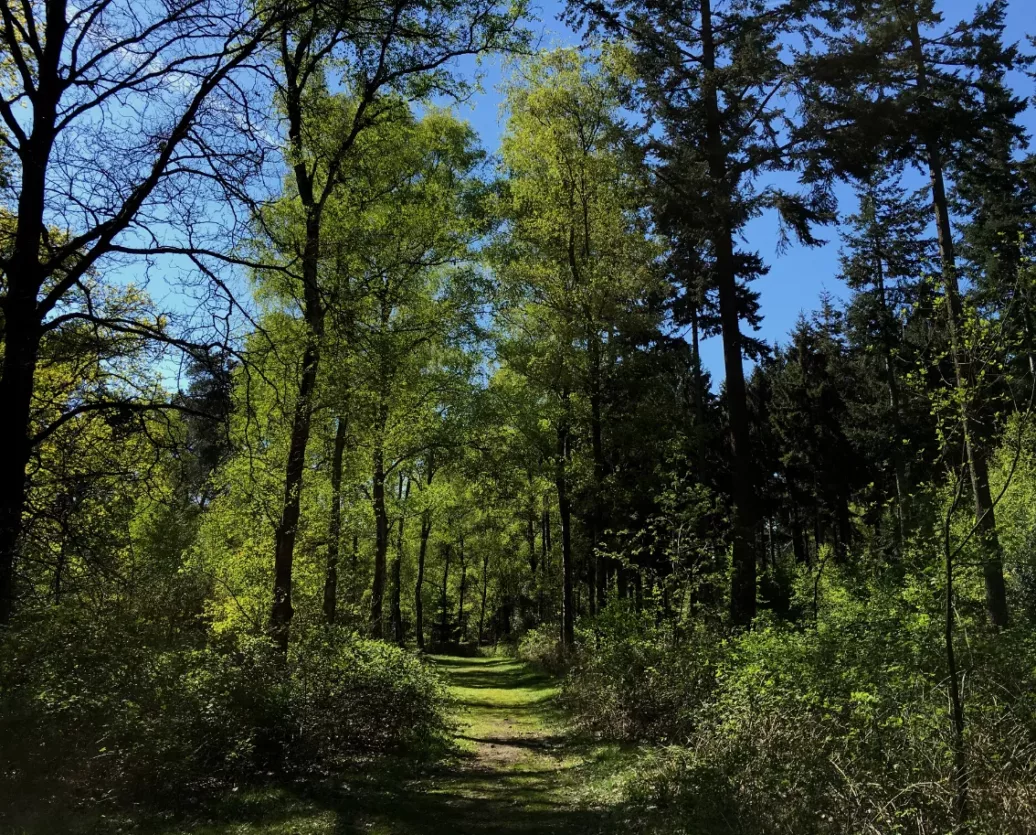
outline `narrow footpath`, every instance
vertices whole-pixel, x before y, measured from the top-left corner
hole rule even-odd
[[[365,815],[340,832],[367,832],[382,835],[411,835],[497,833],[606,833],[611,816],[606,808],[589,800],[589,777],[600,752],[571,742],[564,734],[563,718],[556,708],[556,683],[517,660],[506,658],[462,658],[438,656],[434,659],[450,684],[459,705],[457,737],[461,755],[447,767],[412,782],[396,796],[394,807],[376,815]]]

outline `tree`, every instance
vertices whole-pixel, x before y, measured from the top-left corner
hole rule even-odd
[[[38,362],[45,341],[67,326],[82,322],[126,329],[176,346],[185,344],[152,323],[103,320],[80,291],[90,280],[112,268],[120,255],[204,249],[205,228],[191,219],[207,197],[206,183],[238,183],[261,153],[251,143],[250,119],[258,86],[236,83],[240,75],[261,72],[258,54],[287,8],[228,0],[146,5],[118,0],[93,0],[79,5],[57,0],[38,6],[5,4],[0,12],[0,40],[11,67],[0,92],[3,141],[11,156],[11,223],[5,227],[2,251],[3,368],[0,374],[0,430],[10,446],[0,465],[0,624],[9,621],[15,598],[14,569],[26,498],[26,470],[33,448],[31,413]],[[229,130],[225,112],[242,114],[242,120]],[[89,409],[109,408],[99,401]]]
[[[985,440],[977,419],[985,395],[974,376],[966,320],[968,314],[960,286],[960,269],[952,224],[948,177],[962,176],[967,157],[959,153],[986,131],[1008,135],[1019,108],[1012,103],[991,114],[981,95],[984,83],[1020,65],[1018,49],[1002,45],[1005,3],[999,0],[980,5],[971,21],[939,32],[943,19],[931,0],[860,5],[852,0],[836,0],[828,5],[830,27],[822,39],[827,51],[806,61],[811,90],[806,101],[813,125],[824,125],[818,142],[831,170],[840,175],[854,176],[876,160],[907,161],[922,169],[929,177],[931,205],[938,241],[940,278],[950,356],[953,363],[960,429],[967,453],[979,540],[985,549],[984,570],[987,609],[991,624],[1004,628],[1009,622],[1002,554],[990,489]]]
[[[395,0],[371,13],[368,7],[318,5],[308,14],[295,17],[279,30],[278,102],[285,116],[286,155],[304,234],[295,240],[274,242],[289,261],[297,263],[302,318],[308,334],[303,356],[284,482],[284,500],[274,548],[275,571],[270,629],[279,646],[286,648],[292,615],[292,569],[306,451],[309,440],[328,302],[319,277],[325,209],[349,164],[358,138],[369,127],[410,113],[405,103],[435,93],[459,96],[467,86],[448,70],[451,61],[465,55],[476,55],[522,43],[515,27],[522,11],[521,5],[503,9],[493,0],[467,0],[433,7],[407,0]],[[340,81],[348,95],[331,96],[328,75],[338,66],[343,70]]]
[[[804,199],[772,187],[758,187],[755,177],[766,171],[785,170],[792,166],[784,101],[789,75],[780,43],[799,15],[799,3],[767,0],[734,0],[720,9],[710,0],[687,2],[585,2],[574,0],[569,5],[571,18],[587,22],[629,42],[636,83],[633,103],[645,115],[644,141],[658,161],[653,207],[660,227],[687,258],[693,254],[694,271],[702,274],[697,286],[716,289],[724,351],[725,388],[731,452],[732,558],[730,609],[733,624],[748,625],[756,611],[756,486],[759,477],[750,459],[749,423],[743,362],[752,344],[741,334],[740,319],[754,317],[754,300],[744,285],[766,271],[757,254],[737,251],[736,238],[749,220],[767,208],[776,209],[784,224],[803,242],[812,245],[811,223],[827,219],[831,207],[825,193],[816,190]]]
[[[886,406],[878,411],[876,425],[886,427],[878,458],[891,462],[894,478],[898,549],[902,549],[910,527],[908,503],[912,488],[908,472],[909,452],[907,442],[901,378],[910,359],[905,356],[905,323],[922,301],[925,277],[934,265],[933,241],[926,235],[927,213],[923,207],[926,194],[906,194],[895,178],[895,171],[883,179],[875,175],[860,189],[858,213],[847,218],[848,228],[843,235],[844,247],[841,259],[841,274],[846,283],[855,293],[848,311],[848,322],[861,353],[876,357],[886,393]]]
[[[561,526],[563,586],[563,634],[566,644],[573,641],[572,458],[580,423],[586,426],[592,474],[586,525],[589,549],[585,563],[591,600],[596,602],[600,568],[596,552],[607,528],[603,491],[610,467],[605,442],[607,380],[618,360],[619,334],[643,327],[642,320],[658,313],[646,304],[657,282],[653,264],[656,253],[636,198],[642,190],[638,157],[626,144],[617,116],[618,88],[607,64],[599,70],[572,49],[545,53],[520,66],[508,90],[509,121],[501,152],[508,180],[500,209],[507,226],[496,255],[503,288],[502,321],[507,323],[500,356],[547,397],[556,442],[552,454]]]

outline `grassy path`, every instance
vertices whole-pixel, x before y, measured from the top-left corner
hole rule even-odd
[[[614,746],[581,742],[569,735],[556,704],[557,682],[510,658],[434,658],[458,702],[456,752],[446,760],[422,766],[409,758],[371,762],[362,768],[325,778],[307,778],[233,791],[186,814],[148,815],[81,817],[72,809],[58,821],[41,818],[15,830],[20,835],[40,835],[63,832],[85,835],[334,835],[464,835],[542,833],[585,835],[644,831],[615,805],[614,782],[628,759]]]
[[[225,799],[209,820],[196,819],[185,829],[181,823],[147,828],[148,835],[350,835],[464,835],[540,833],[575,835],[639,831],[610,804],[610,775],[617,773],[623,758],[615,747],[578,742],[566,734],[563,718],[556,705],[557,690],[555,681],[510,658],[434,658],[458,701],[457,756],[416,771],[412,762],[402,762],[398,769],[380,765],[369,770],[338,775],[332,780],[250,790]]]
[[[562,718],[554,705],[557,692],[554,682],[515,660],[503,658],[438,658],[434,659],[446,675],[461,707],[458,740],[467,757],[426,787],[427,797],[441,797],[442,828],[427,831],[467,833],[497,832],[524,833],[540,832],[595,833],[604,831],[607,816],[603,808],[594,808],[581,800],[595,753],[572,745],[563,734]]]
[[[358,815],[348,821],[340,814],[335,834],[366,832],[376,835],[479,835],[483,833],[557,833],[587,835],[608,831],[608,809],[587,801],[590,776],[602,751],[576,745],[564,735],[563,718],[556,708],[557,684],[517,660],[502,658],[461,658],[438,656],[434,660],[446,678],[459,705],[457,738],[459,754],[454,760],[415,779],[408,780],[389,792],[373,787],[359,798]]]

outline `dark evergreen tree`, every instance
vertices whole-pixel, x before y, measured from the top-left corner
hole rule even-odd
[[[949,192],[953,177],[963,179],[966,152],[987,131],[1007,130],[1006,122],[997,129],[981,92],[982,79],[997,78],[1021,65],[1017,49],[1002,45],[1005,2],[998,0],[981,5],[971,20],[946,29],[933,0],[878,0],[830,0],[825,4],[828,27],[820,37],[827,51],[803,60],[807,136],[815,137],[811,173],[820,179],[831,176],[862,178],[883,161],[908,162],[928,175],[939,253],[939,269],[948,344],[960,408],[959,430],[966,448],[980,542],[983,546],[987,606],[991,622],[1001,628],[1009,623],[1002,557],[988,475],[988,453],[976,416],[982,409],[974,366],[969,357],[971,337],[965,332],[965,300],[962,295]],[[1009,122],[1012,108],[1003,106],[998,113]]]
[[[858,387],[851,367],[847,362],[842,317],[829,298],[825,298],[820,312],[810,320],[801,319],[792,334],[790,345],[779,353],[771,378],[773,392],[770,413],[772,431],[778,445],[781,470],[792,504],[803,510],[811,523],[816,544],[830,542],[837,560],[845,562],[853,536],[853,525],[850,505],[855,493],[867,480],[863,461],[847,435],[848,410],[847,397]]]
[[[896,171],[870,177],[859,189],[859,212],[846,218],[848,227],[843,234],[844,246],[841,257],[841,276],[854,293],[847,310],[848,337],[859,358],[864,395],[854,398],[862,414],[856,424],[867,437],[866,449],[877,474],[890,470],[895,505],[897,549],[901,549],[910,526],[908,504],[912,489],[911,468],[912,452],[906,436],[902,375],[913,367],[913,357],[903,357],[906,325],[926,294],[925,278],[935,265],[934,243],[927,234],[928,216],[925,192],[908,194],[899,183]]]
[[[638,0],[570,2],[570,17],[623,38],[629,44],[639,80],[633,102],[647,117],[643,139],[658,162],[654,209],[659,229],[672,239],[686,261],[694,260],[685,284],[701,305],[700,289],[715,291],[723,343],[726,395],[731,453],[732,546],[731,619],[736,625],[751,622],[756,607],[756,488],[758,474],[750,459],[749,421],[743,363],[747,343],[741,331],[741,318],[756,316],[755,301],[744,287],[766,270],[757,253],[740,251],[736,240],[748,221],[768,207],[779,211],[783,227],[812,244],[811,222],[825,218],[829,207],[823,193],[813,193],[808,200],[777,189],[760,187],[755,178],[761,173],[790,167],[784,135],[790,127],[779,95],[787,70],[780,41],[800,16],[799,4],[782,0],[735,0],[721,5],[709,0],[662,2]]]

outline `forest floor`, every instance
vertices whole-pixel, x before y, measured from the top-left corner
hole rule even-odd
[[[636,751],[581,738],[572,731],[557,703],[557,682],[510,657],[462,658],[439,656],[434,659],[450,685],[458,706],[454,753],[435,763],[416,763],[410,760],[370,763],[353,772],[334,775],[333,779],[308,780],[232,792],[211,806],[163,819],[109,820],[76,830],[96,833],[135,832],[151,835],[378,835],[481,835],[485,833],[556,833],[567,835],[645,831],[619,801],[619,784],[636,760]]]

